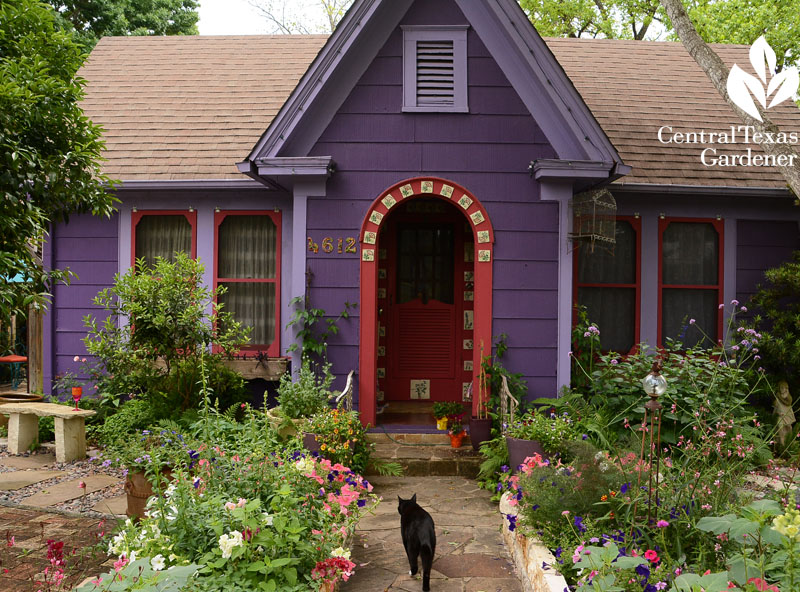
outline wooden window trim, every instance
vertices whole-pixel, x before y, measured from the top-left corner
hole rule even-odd
[[[280,357],[281,325],[280,321],[281,295],[281,261],[282,219],[281,212],[270,210],[223,210],[214,213],[214,245],[213,286],[215,291],[220,283],[275,283],[275,338],[271,344],[249,344],[241,348],[241,352],[258,352],[265,351],[269,357]],[[220,278],[218,274],[218,262],[219,226],[229,216],[257,216],[265,215],[270,217],[276,228],[275,278]],[[214,351],[218,351],[215,346]]]

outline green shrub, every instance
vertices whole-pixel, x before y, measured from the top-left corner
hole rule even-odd
[[[322,365],[322,375],[318,376],[311,368],[311,364],[308,360],[304,360],[299,372],[297,381],[293,381],[290,373],[284,374],[281,378],[278,390],[278,400],[282,414],[286,417],[293,419],[304,417],[309,417],[327,408],[331,394],[329,390],[334,378],[330,371],[330,364]]]
[[[40,417],[38,425],[38,442],[48,442],[54,440],[55,436],[54,427],[54,417]]]
[[[203,399],[200,366],[205,365],[213,399],[218,399],[223,406],[243,400],[245,395],[243,381],[222,366],[222,357],[234,352],[248,340],[248,331],[216,302],[225,289],[208,290],[203,284],[204,269],[201,263],[179,253],[173,263],[158,257],[153,267],[148,267],[143,260],[137,261],[136,269],[115,277],[114,286],[101,291],[93,302],[103,310],[104,321],[89,315],[83,320],[89,332],[84,341],[88,352],[99,361],[90,372],[103,402],[112,409],[131,394],[149,401],[159,417],[176,417],[183,411],[198,406]],[[212,345],[221,353],[208,353]]]
[[[105,422],[96,426],[90,434],[99,441],[102,445],[107,446],[125,439],[132,434],[147,428],[153,424],[157,419],[150,403],[142,399],[133,399],[121,405],[117,413],[107,418]]]

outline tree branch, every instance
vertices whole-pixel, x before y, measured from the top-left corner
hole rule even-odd
[[[681,0],[660,0],[661,4],[672,22],[674,29],[687,51],[704,71],[722,97],[747,126],[752,126],[756,131],[777,134],[781,130],[767,115],[764,109],[756,101],[756,106],[763,122],[752,117],[737,106],[730,98],[727,91],[728,68],[722,60],[700,36],[688,16]],[[763,142],[760,147],[769,155],[789,157],[787,161],[795,163],[791,166],[778,164],[776,165],[795,196],[800,196],[800,156],[791,145],[784,143]]]

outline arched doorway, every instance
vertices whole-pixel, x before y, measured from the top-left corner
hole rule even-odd
[[[360,234],[360,303],[359,406],[364,423],[376,424],[376,406],[380,391],[392,398],[429,398],[433,400],[458,400],[470,382],[477,384],[482,344],[484,356],[491,353],[492,281],[494,233],[486,211],[474,195],[456,183],[433,177],[420,177],[399,182],[381,194],[368,209]],[[478,408],[473,396],[473,413]]]

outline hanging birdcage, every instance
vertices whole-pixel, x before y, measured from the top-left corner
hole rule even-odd
[[[599,242],[604,244],[607,248],[612,248],[616,241],[616,214],[617,208],[615,199],[608,189],[600,189],[583,192],[575,195],[570,202],[573,214],[573,229],[568,238],[576,242],[588,244],[593,252],[595,243]]]

